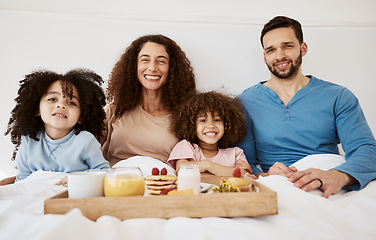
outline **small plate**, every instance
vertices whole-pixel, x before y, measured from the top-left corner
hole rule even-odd
[[[217,185],[206,183],[200,183],[201,189],[200,193],[213,193],[213,191],[214,190],[210,189],[210,187],[215,186]]]

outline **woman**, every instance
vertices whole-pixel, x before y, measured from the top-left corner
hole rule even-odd
[[[166,163],[172,149],[178,140],[170,131],[170,113],[182,100],[188,93],[195,90],[195,77],[190,63],[185,54],[173,40],[163,35],[148,35],[139,38],[132,42],[115,65],[110,76],[107,91],[107,100],[109,104],[107,109],[106,130],[101,142],[103,155],[109,161],[111,166],[124,159],[138,155],[153,157]]]

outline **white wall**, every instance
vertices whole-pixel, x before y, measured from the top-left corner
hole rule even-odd
[[[372,1],[316,1],[310,4],[303,1],[281,1],[271,0],[264,4],[257,1],[222,1],[218,0],[166,1],[119,1],[115,0],[55,1],[38,0],[30,1],[0,0],[0,79],[1,83],[0,94],[2,105],[0,113],[0,132],[5,132],[10,113],[14,105],[13,100],[16,96],[19,81],[26,74],[36,69],[44,68],[63,73],[73,68],[84,67],[94,70],[106,80],[113,66],[126,46],[137,37],[147,34],[160,33],[169,36],[181,46],[194,66],[199,88],[203,90],[221,89],[229,93],[237,94],[246,88],[262,80],[268,79],[269,74],[263,62],[259,37],[263,24],[276,15],[285,15],[298,19],[302,24],[309,50],[303,61],[303,72],[346,86],[358,96],[371,128],[376,134],[376,110],[373,105],[376,101],[376,97],[373,93],[376,85],[373,75],[376,35],[376,3]],[[0,179],[15,174],[14,163],[10,161],[13,147],[8,136],[0,138]]]

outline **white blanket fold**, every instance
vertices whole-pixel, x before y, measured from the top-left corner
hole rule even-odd
[[[84,217],[79,209],[74,209],[64,215],[43,215],[43,206],[44,200],[67,189],[53,184],[66,175],[57,173],[38,171],[26,179],[11,185],[0,187],[0,233],[1,239],[126,239],[169,239],[173,240],[180,239],[284,239],[375,239],[376,229],[373,225],[376,220],[376,181],[372,182],[360,191],[343,192],[328,199],[320,197],[321,191],[317,190],[309,193],[303,191],[295,187],[285,177],[279,176],[260,177],[258,181],[277,192],[279,215],[243,218],[205,218],[199,219],[180,217],[165,219],[148,218],[144,219],[132,219],[121,221],[115,217],[103,216],[94,222]],[[295,166],[300,170],[312,167],[328,169],[340,164],[344,160],[342,156],[324,155],[312,155],[296,163]],[[148,158],[138,157],[130,161],[126,160],[118,165],[129,165],[138,164],[144,174],[148,175],[152,167],[164,167],[169,166]]]

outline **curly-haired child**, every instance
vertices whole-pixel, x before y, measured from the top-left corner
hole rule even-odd
[[[109,168],[109,163],[104,159],[98,140],[104,128],[105,113],[103,108],[105,104],[105,96],[101,87],[103,81],[100,76],[91,71],[83,69],[74,69],[63,75],[50,71],[37,71],[25,76],[25,79],[21,80],[17,98],[15,98],[16,105],[12,111],[5,135],[10,134],[12,143],[16,145],[13,155],[12,160],[16,159],[18,171],[16,181],[21,180],[38,170],[65,172],[83,171],[89,169],[104,169]]]
[[[247,161],[242,149],[234,146],[245,137],[246,133],[245,119],[240,106],[236,99],[214,91],[209,92],[194,94],[188,97],[186,101],[172,113],[172,123],[171,130],[181,141],[176,144],[169,157],[168,162],[178,170],[180,169],[180,164],[198,164],[201,172],[209,172],[216,175],[226,176],[230,176],[236,168],[240,168],[242,173],[248,172],[252,173],[251,168]]]

